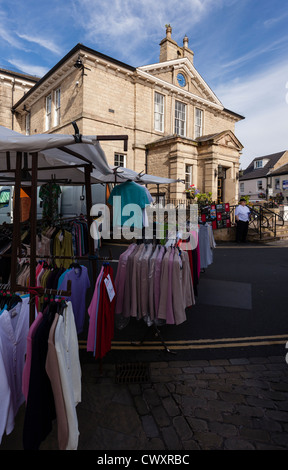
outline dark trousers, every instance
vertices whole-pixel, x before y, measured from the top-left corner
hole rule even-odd
[[[247,241],[246,240],[247,235],[248,231],[248,228],[249,222],[237,221],[236,230],[236,242],[238,243]]]

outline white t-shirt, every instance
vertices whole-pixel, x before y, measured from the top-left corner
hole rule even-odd
[[[250,211],[248,207],[246,206],[242,206],[241,204],[237,206],[235,210],[235,216],[238,216],[240,221],[244,221],[245,222],[249,221],[249,217]]]

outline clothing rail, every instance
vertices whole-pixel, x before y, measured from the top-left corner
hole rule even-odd
[[[25,292],[29,293],[33,295],[41,296],[45,294],[49,294],[58,296],[69,297],[71,296],[71,286],[72,288],[71,280],[68,280],[67,285],[67,290],[52,289],[35,286],[22,286],[17,284],[16,287],[16,291],[19,292]]]
[[[34,305],[34,299],[31,303],[31,300],[35,298],[35,296],[52,295],[63,297],[70,297],[71,295],[71,281],[70,279],[67,283],[67,291],[61,290],[49,289],[41,287],[27,286],[16,285],[17,292],[25,292],[29,293],[31,297],[30,300],[30,305]],[[30,308],[29,317],[29,323],[31,326],[35,318],[35,312],[31,309]]]

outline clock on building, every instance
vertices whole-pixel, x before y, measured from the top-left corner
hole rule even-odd
[[[179,85],[183,87],[186,85],[186,80],[183,74],[182,73],[178,73],[177,76],[177,80]]]

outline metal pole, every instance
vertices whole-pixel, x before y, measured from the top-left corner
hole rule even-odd
[[[19,244],[19,240],[21,240],[20,233],[20,192],[21,176],[22,156],[22,152],[17,152],[16,157],[15,182],[15,186],[13,200],[13,208],[12,206],[13,214],[13,228],[12,245],[11,268],[11,272],[10,276],[11,278],[10,282],[12,291],[15,291],[17,283],[16,281],[17,271],[17,257]]]
[[[30,262],[30,286],[35,287],[36,285],[36,240],[37,232],[36,234],[37,216],[37,177],[38,157],[38,153],[32,153],[32,177],[31,198],[30,221],[31,238],[30,245],[30,255],[31,253]],[[35,319],[35,297],[31,294],[30,303],[30,326]]]
[[[92,255],[94,254],[94,242],[90,234],[90,230],[92,223],[91,210],[92,204],[91,181],[91,172],[92,168],[91,165],[85,165],[84,169],[85,173],[85,181],[86,203],[86,207],[87,217],[88,229],[89,237],[88,235],[89,254]],[[95,284],[96,280],[97,270],[96,264],[93,259],[92,265],[93,275],[93,281]]]

